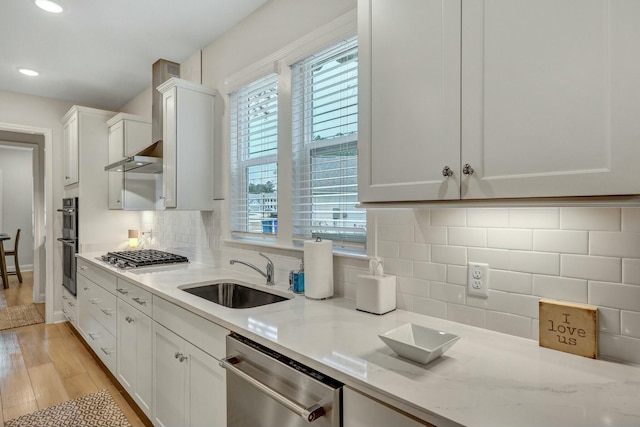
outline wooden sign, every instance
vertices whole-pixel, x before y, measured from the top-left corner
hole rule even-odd
[[[594,306],[542,299],[539,303],[539,345],[544,347],[596,359],[598,355],[598,309]]]

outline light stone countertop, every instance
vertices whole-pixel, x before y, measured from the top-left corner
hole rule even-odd
[[[327,374],[352,387],[439,426],[484,426],[488,427],[549,426],[640,426],[640,366],[603,360],[594,360],[541,347],[534,341],[400,310],[381,316],[355,311],[355,301],[343,298],[315,301],[298,295],[287,301],[249,309],[226,308],[180,290],[181,286],[223,279],[234,279],[271,292],[294,296],[283,283],[267,289],[261,276],[248,270],[215,268],[195,263],[173,266],[120,270],[95,259],[99,253],[77,255],[150,291],[154,294]],[[461,339],[442,357],[425,366],[399,358],[376,335],[405,323],[413,323],[459,335]]]

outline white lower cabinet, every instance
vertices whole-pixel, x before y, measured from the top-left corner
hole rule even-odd
[[[428,426],[435,427],[435,425],[405,414],[393,408],[348,387],[343,388],[343,427],[411,427]]]
[[[154,406],[153,422],[155,426],[183,426],[222,427],[226,426],[226,387],[224,370],[218,366],[218,360],[154,321],[153,328],[153,348]]]
[[[152,322],[151,318],[119,298],[117,310],[117,368],[116,377],[126,390],[148,417],[152,418],[152,370],[151,366],[152,354]]]

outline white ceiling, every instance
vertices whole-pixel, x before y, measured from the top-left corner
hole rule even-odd
[[[35,6],[33,0],[1,0],[0,5],[0,90],[22,93],[70,101],[81,105],[116,110],[151,85],[152,63],[161,58],[180,63],[207,45],[268,0],[55,0],[65,8],[61,14],[48,13]],[[17,71],[18,67],[33,68],[41,74],[37,77],[27,77]]]

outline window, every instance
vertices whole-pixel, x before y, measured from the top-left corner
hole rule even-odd
[[[230,121],[232,186],[231,191],[232,233],[277,234],[277,189],[278,167],[277,162],[278,140],[278,101],[277,74],[271,74],[241,88],[230,94]]]
[[[300,239],[320,237],[346,244],[364,245],[366,241],[366,212],[354,208],[358,200],[357,187],[358,88],[358,64],[357,39],[353,37],[315,54],[293,65],[292,105],[293,115],[292,125],[293,163],[293,239]]]

